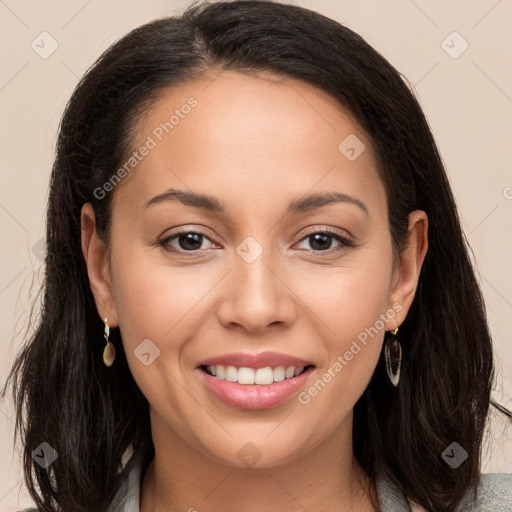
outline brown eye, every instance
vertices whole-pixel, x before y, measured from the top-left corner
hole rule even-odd
[[[308,240],[312,250],[316,252],[324,252],[330,250],[334,241],[338,242],[339,246],[333,250],[341,250],[348,247],[352,247],[353,245],[352,241],[347,238],[342,236],[335,232],[322,230],[310,233],[303,238],[301,242]]]
[[[199,232],[191,231],[183,231],[185,232],[180,232],[168,237],[158,243],[166,250],[180,252],[187,252],[200,251],[204,249],[202,246],[204,239],[210,240],[205,235]],[[175,245],[170,243],[176,241]]]

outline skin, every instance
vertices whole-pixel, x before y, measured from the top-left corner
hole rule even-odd
[[[113,328],[119,326],[132,375],[150,403],[151,425],[156,454],[143,479],[140,506],[142,512],[172,510],[272,512],[286,511],[371,511],[367,476],[352,455],[352,409],[367,385],[377,365],[385,333],[403,322],[414,296],[427,247],[428,222],[425,212],[415,211],[409,217],[409,246],[393,259],[385,188],[379,177],[369,137],[331,97],[306,83],[269,75],[251,76],[226,71],[164,92],[139,123],[133,146],[136,150],[162,121],[193,96],[199,102],[114,190],[111,243],[107,249],[96,233],[93,208],[87,203],[82,210],[82,248],[99,315]],[[207,357],[240,351],[253,352],[277,351],[310,360],[316,367],[303,390],[308,388],[330,368],[364,329],[372,326],[395,303],[402,308],[306,406],[294,397],[274,408],[254,411],[237,409],[218,401],[198,377],[196,366]],[[216,196],[226,207],[226,213],[211,213],[170,200],[144,209],[145,202],[171,187]],[[334,203],[306,213],[284,215],[289,202],[310,193],[334,191],[354,197],[365,203],[368,213],[351,203]],[[168,251],[154,243],[182,231],[200,230],[205,235],[197,244],[203,254],[195,257],[177,237],[167,243]],[[353,239],[354,247],[347,247],[332,238],[321,251],[305,228],[328,228]],[[367,147],[355,161],[349,161],[338,149],[340,142],[354,133]],[[235,250],[248,235],[256,239],[264,252],[250,265]],[[133,352],[148,337],[162,351],[150,366],[144,366]],[[249,441],[262,455],[256,464],[248,468],[236,454]],[[369,490],[376,501],[375,488]]]

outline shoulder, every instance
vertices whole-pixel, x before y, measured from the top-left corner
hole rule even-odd
[[[512,473],[489,473],[481,475],[481,482],[480,480],[479,490],[481,489],[486,492],[494,490],[499,490],[505,492],[512,493]]]
[[[495,473],[482,474],[477,491],[475,500],[471,495],[466,501],[466,505],[468,512],[500,512],[498,511],[509,512],[512,510],[512,473],[507,474]]]
[[[474,493],[468,492],[459,509],[465,512],[512,512],[512,473],[508,474],[490,473],[488,474],[482,474],[476,492],[476,498]],[[379,502],[382,512],[408,512],[412,511],[424,512],[424,509],[420,507],[415,503],[407,499],[397,482],[392,480],[388,475],[377,475],[377,489]]]
[[[139,512],[140,490],[144,473],[146,468],[141,454],[135,454],[129,459],[124,468],[118,476],[115,495],[107,511],[108,512]],[[43,512],[35,508],[26,508],[17,512]]]

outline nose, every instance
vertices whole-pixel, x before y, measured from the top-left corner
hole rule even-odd
[[[284,271],[267,259],[268,252],[264,251],[256,260],[250,263],[237,255],[235,259],[234,267],[227,277],[223,299],[218,311],[219,321],[227,328],[237,327],[251,333],[260,333],[272,325],[285,325],[290,326],[296,319],[296,306],[293,292],[286,283],[287,279]]]

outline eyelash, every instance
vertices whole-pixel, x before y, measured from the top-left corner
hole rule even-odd
[[[328,249],[323,251],[317,250],[310,250],[318,255],[329,254],[355,247],[355,245],[353,241],[347,237],[341,235],[334,231],[326,229],[319,229],[317,228],[309,232],[302,237],[299,241],[299,243],[316,234],[324,234],[332,237],[342,245],[340,247],[333,249]],[[178,232],[157,242],[156,245],[161,246],[164,250],[181,254],[186,254],[195,255],[200,254],[206,250],[202,250],[186,251],[173,248],[169,249],[168,245],[170,241],[187,234],[194,234],[199,235],[211,241],[207,235],[199,231],[189,230]]]

